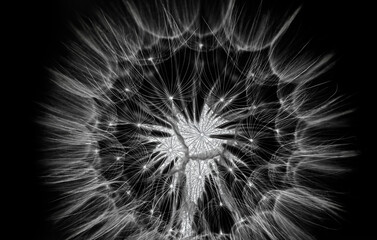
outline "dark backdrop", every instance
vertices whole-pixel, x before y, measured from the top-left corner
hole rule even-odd
[[[6,139],[6,147],[3,161],[11,165],[5,164],[3,170],[5,174],[3,199],[8,200],[3,209],[10,215],[6,220],[10,234],[6,239],[29,239],[52,240],[56,239],[55,233],[46,221],[53,196],[44,189],[39,177],[41,170],[37,162],[42,156],[38,149],[42,149],[40,128],[35,122],[39,109],[37,103],[45,100],[45,93],[49,91],[47,68],[56,58],[65,52],[61,42],[70,37],[67,25],[70,21],[75,21],[77,13],[83,14],[90,13],[92,1],[86,0],[46,0],[14,3],[13,7],[4,7],[3,12],[10,15],[4,22],[10,32],[3,37],[10,42],[2,47],[10,52],[10,57],[5,59],[7,68],[4,72],[10,73],[7,79],[2,80],[7,83],[3,89],[4,105],[7,110],[3,118],[5,131],[10,134]],[[335,47],[340,58],[336,67],[336,79],[347,94],[352,95],[351,104],[357,108],[352,123],[360,155],[351,162],[353,171],[336,183],[346,192],[339,199],[344,205],[347,211],[344,215],[344,220],[339,230],[318,230],[319,239],[372,239],[376,216],[374,211],[376,207],[373,163],[376,159],[374,152],[376,148],[374,129],[376,105],[374,62],[374,43],[371,38],[375,30],[372,21],[373,17],[370,13],[371,6],[365,6],[362,2],[334,1],[319,0],[307,2],[307,24],[313,27],[306,30],[307,32],[321,30],[321,34],[327,35],[330,44]]]

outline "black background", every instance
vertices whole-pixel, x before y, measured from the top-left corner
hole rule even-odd
[[[4,7],[3,14],[9,14],[3,22],[6,26],[3,30],[8,32],[3,37],[7,42],[3,47],[4,51],[10,52],[9,57],[5,57],[5,67],[3,83],[3,90],[4,128],[9,136],[4,137],[6,142],[3,157],[4,164],[2,170],[5,174],[3,197],[6,201],[3,208],[7,214],[6,223],[9,234],[5,239],[57,239],[53,230],[46,222],[52,197],[42,186],[39,176],[41,172],[37,162],[41,155],[38,149],[42,149],[40,127],[34,122],[39,110],[37,102],[45,101],[45,95],[49,90],[46,67],[51,65],[59,55],[65,54],[61,42],[70,38],[68,23],[75,20],[77,13],[84,14],[91,12],[91,0],[56,0],[54,1],[37,1],[19,2],[10,7]],[[375,210],[376,206],[375,193],[374,168],[373,163],[376,159],[374,152],[376,148],[374,129],[376,105],[375,81],[374,50],[372,36],[375,29],[370,12],[371,6],[362,5],[362,2],[332,1],[321,0],[306,2],[307,22],[311,27],[307,31],[321,30],[321,34],[326,35],[330,42],[335,47],[340,58],[336,67],[337,80],[347,94],[352,95],[351,104],[357,108],[352,124],[357,138],[356,143],[360,153],[350,164],[354,170],[337,183],[346,192],[340,199],[346,209],[343,220],[337,230],[318,230],[318,239],[372,239],[375,225]]]

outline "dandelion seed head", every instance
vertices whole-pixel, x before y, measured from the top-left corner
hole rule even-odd
[[[293,236],[298,239],[312,239],[305,229],[295,223],[315,221],[324,213],[330,215],[337,211],[337,207],[319,187],[322,177],[340,173],[342,169],[334,159],[350,157],[355,153],[343,148],[347,145],[342,137],[323,133],[335,129],[349,111],[340,112],[339,98],[314,81],[331,66],[331,55],[316,56],[296,42],[299,38],[289,35],[288,29],[297,15],[299,8],[283,13],[269,9],[263,4],[257,8],[231,1],[221,1],[213,5],[178,4],[174,1],[165,5],[157,1],[142,3],[127,0],[122,7],[106,10],[76,29],[78,41],[68,45],[72,53],[53,75],[56,86],[56,101],[51,103],[44,125],[49,129],[48,148],[52,155],[44,162],[49,170],[49,184],[61,192],[65,199],[56,215],[59,223],[70,225],[63,228],[69,239],[195,239],[204,234],[210,239],[225,235],[232,239],[289,239]],[[302,213],[307,213],[314,218],[306,219]]]

